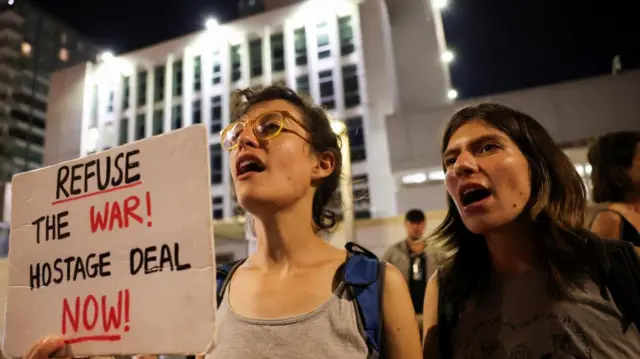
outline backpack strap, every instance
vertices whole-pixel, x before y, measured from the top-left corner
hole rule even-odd
[[[232,275],[238,267],[246,261],[247,258],[230,263],[221,265],[217,267],[216,276],[216,286],[217,304],[218,308],[221,305],[224,294]]]
[[[604,249],[604,257],[601,263],[601,275],[603,275],[604,284],[611,294],[612,298],[622,315],[623,319],[623,327],[626,332],[630,323],[634,323],[636,328],[640,328],[640,261],[634,247],[630,243],[619,240],[607,240],[599,239],[600,246]]]
[[[455,303],[447,298],[444,284],[445,278],[442,271],[438,271],[437,275],[438,281],[438,320],[437,324],[438,340],[438,345],[439,359],[453,359],[453,332],[456,328],[459,317],[459,309]]]
[[[385,263],[381,261],[371,252],[353,242],[348,242],[345,247],[349,254],[345,265],[344,276],[344,282],[353,297],[359,324],[365,335],[370,354],[374,352],[382,356],[383,308],[383,291],[385,267]]]

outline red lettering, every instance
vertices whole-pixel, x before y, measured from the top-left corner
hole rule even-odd
[[[103,210],[98,209],[94,206],[90,206],[90,225],[92,233],[99,231],[113,231],[115,227],[117,229],[127,228],[135,222],[142,224],[146,220],[142,217],[146,214],[148,218],[147,226],[151,227],[151,201],[149,192],[146,192],[145,199],[143,203],[139,195],[132,195],[120,201],[107,202],[104,206]],[[143,209],[142,203],[146,204]]]
[[[78,296],[75,301],[75,311],[70,308],[68,300],[65,298],[63,302],[62,325],[62,333],[63,335],[67,334],[67,317],[70,322],[71,328],[76,333],[78,330],[79,323],[80,299]]]
[[[102,295],[99,301],[95,296],[90,294],[85,297],[75,297],[75,306],[73,309],[66,298],[63,300],[62,331],[62,335],[72,334],[81,332],[88,336],[82,337],[78,337],[72,340],[78,341],[91,340],[106,340],[104,336],[97,335],[91,331],[95,331],[99,320],[101,319],[102,327],[101,334],[106,334],[121,331],[126,332],[130,331],[129,318],[130,299],[129,290],[126,290],[117,292],[117,299],[109,301],[106,295]],[[68,321],[71,327],[69,330],[67,322]],[[80,309],[82,302],[82,312]]]
[[[109,215],[109,201],[105,205],[104,212],[96,211],[94,206],[90,206],[90,218],[91,230],[94,234],[99,228],[102,232],[106,228]]]
[[[140,204],[140,200],[136,195],[127,197],[125,200],[124,205],[124,219],[125,227],[129,227],[129,217],[141,224],[144,219],[135,212]]]

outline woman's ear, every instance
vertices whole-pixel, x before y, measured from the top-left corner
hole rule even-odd
[[[332,174],[335,168],[335,157],[333,153],[329,151],[327,151],[317,155],[317,160],[315,165],[313,169],[312,178],[314,180],[324,179]]]

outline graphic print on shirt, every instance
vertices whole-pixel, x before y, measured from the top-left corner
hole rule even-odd
[[[456,345],[454,358],[459,359],[593,359],[591,345],[584,330],[569,316],[560,316],[553,314],[535,314],[520,322],[503,320],[499,316],[477,322],[471,327],[463,328],[464,333],[460,332],[456,333]]]

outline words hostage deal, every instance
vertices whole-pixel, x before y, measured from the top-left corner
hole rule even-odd
[[[85,257],[77,256],[72,256],[56,259],[52,262],[45,262],[30,264],[30,286],[32,290],[64,282],[71,282],[99,277],[108,277],[112,275],[110,265],[111,251],[99,253],[91,253]],[[155,245],[144,248],[134,248],[130,250],[129,262],[130,275],[145,274],[166,271],[181,271],[191,269],[191,264],[180,259],[180,247],[178,241],[171,246],[169,244]]]

